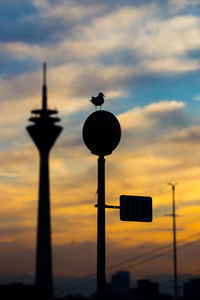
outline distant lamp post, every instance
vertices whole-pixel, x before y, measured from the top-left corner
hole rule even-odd
[[[84,124],[82,132],[83,139],[87,147],[88,147],[92,154],[98,155],[98,187],[97,194],[98,192],[97,215],[97,300],[105,300],[105,234],[105,161],[104,156],[112,154],[112,151],[116,148],[120,141],[121,135],[121,130],[120,125],[116,117],[112,113],[103,110],[99,110],[91,114],[87,119]]]
[[[176,242],[176,216],[175,199],[175,187],[177,184],[178,183],[172,184],[174,183],[168,183],[172,188],[172,208],[173,226],[173,249],[174,267],[174,297],[176,300],[178,296],[178,292],[177,275],[177,259]]]

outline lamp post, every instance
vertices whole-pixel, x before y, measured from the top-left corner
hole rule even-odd
[[[105,257],[106,250],[105,235],[105,160],[104,156],[110,155],[117,146],[120,140],[121,136],[121,130],[120,125],[116,117],[112,113],[103,110],[99,110],[91,114],[87,119],[84,124],[82,133],[83,139],[87,147],[88,147],[92,154],[98,155],[98,191],[97,189],[98,194],[97,213],[97,300],[105,300],[105,264],[106,266]]]
[[[172,184],[174,183],[168,183],[172,188],[172,208],[173,226],[173,249],[174,267],[174,298],[177,299],[178,293],[177,276],[177,259],[176,242],[176,216],[175,199],[175,187],[177,184],[178,183]]]

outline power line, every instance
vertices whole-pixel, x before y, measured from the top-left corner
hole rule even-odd
[[[59,285],[54,288],[56,290],[58,290],[63,287],[67,285],[66,284],[72,285],[78,281],[82,281],[85,280],[83,281],[87,280],[92,277],[96,275],[96,273],[91,273],[93,274],[90,274],[85,277],[77,278],[72,280],[68,282],[63,283]]]
[[[168,246],[164,246],[152,251],[142,254],[120,263],[113,265],[107,269],[109,271],[114,268],[119,267],[119,265],[122,265],[134,260],[137,260],[146,256],[146,255],[148,256],[153,253],[154,254],[159,251],[164,249],[171,248],[171,246],[167,245]],[[131,269],[129,268],[135,267],[144,263],[160,257],[171,252],[172,251],[167,250],[152,257],[147,259],[147,258],[137,263],[130,266],[127,266],[125,267]],[[72,284],[76,283],[80,281],[86,281],[90,278],[97,275],[94,272],[93,274],[89,274],[87,277],[76,279],[69,283],[67,284]],[[193,237],[199,235],[199,233],[187,237],[183,239],[178,243],[180,243]],[[181,246],[183,247],[186,247],[192,245],[197,242],[199,242],[199,240],[192,242],[191,242]],[[59,287],[62,288],[62,286]],[[64,284],[63,287],[65,286]]]
[[[114,268],[119,267],[122,265],[126,265],[125,264],[130,262],[134,260],[136,260],[148,255],[155,254],[155,253],[168,248],[171,248],[171,245],[166,245],[161,247],[160,247],[155,250],[152,250],[150,251],[137,256],[135,256],[119,263],[112,265],[109,267],[108,266],[108,270],[110,270]],[[188,240],[194,237],[199,236],[200,236],[200,233],[196,233],[196,234],[191,235],[179,241],[178,244],[182,243],[186,240]]]
[[[200,268],[197,269],[193,271],[189,273],[191,274],[186,274],[181,276],[180,278],[179,276],[179,283],[181,280],[181,284],[179,285],[179,289],[182,285],[183,286],[184,283],[190,279],[195,278],[196,275],[197,277],[200,273]],[[171,286],[172,286],[173,280],[172,278],[171,280],[169,280],[160,284],[160,287],[163,289],[165,289]]]
[[[197,278],[195,277],[199,276],[200,272],[200,268],[196,269],[193,271],[189,273],[191,274],[186,274],[182,276],[184,278],[181,278],[181,281],[182,287],[184,283],[193,278]]]
[[[95,279],[92,277],[96,276],[96,273],[93,273],[83,278],[76,279],[67,284],[71,286],[66,287],[66,283],[60,286],[55,288],[55,290],[57,290],[62,289],[59,293],[63,291],[64,292],[65,292],[72,289],[76,287],[82,286],[84,284],[86,285],[92,282]],[[171,248],[171,247],[172,246],[168,245],[167,246],[163,246],[156,249],[137,256],[117,264],[115,264],[111,266],[107,269],[109,272],[115,268],[117,268],[120,266],[126,265],[127,263],[132,261],[139,260],[146,256],[149,256],[158,252]],[[172,251],[167,250],[167,251],[162,252],[149,258],[146,258],[140,261],[139,262],[126,267],[126,269],[129,269],[140,265],[165,255],[171,252]],[[180,240],[178,244],[182,243],[186,240],[190,239],[194,237],[199,236],[199,233],[197,233],[189,236],[181,240]],[[200,240],[196,240],[196,241],[191,242],[178,247],[180,248],[184,248],[195,244],[199,242]]]
[[[148,262],[158,258],[165,255],[169,253],[171,253],[171,249],[170,251],[168,250],[161,253],[157,253],[159,254],[153,256],[149,258],[145,258],[145,259],[137,263],[132,264],[128,266],[126,266],[126,268],[131,269],[146,262]],[[194,243],[198,243],[200,240],[196,240],[196,241],[185,244],[184,244],[181,246],[179,246],[179,250],[180,249],[196,244]],[[168,248],[170,247],[165,247]]]
[[[55,294],[60,295],[64,293],[66,294],[67,292],[72,290],[73,289],[79,288],[84,285],[84,286],[88,285],[87,286],[92,284],[96,284],[96,272],[95,274],[95,278],[90,279],[88,280],[87,278],[86,283],[83,279],[82,282],[75,284],[71,286],[65,287],[66,288],[62,287],[64,288]]]
[[[125,264],[130,262],[134,260],[134,261],[149,255],[154,254],[159,251],[164,250],[168,248],[171,248],[171,245],[167,245],[160,247],[155,250],[152,250],[148,252],[141,254],[137,256],[135,256],[119,263],[112,265],[106,269],[108,270],[106,271],[110,271],[109,272],[113,269],[120,267],[121,265],[125,265]],[[86,276],[86,277],[75,279],[67,283],[68,284],[72,284],[75,282],[84,280],[97,275],[95,274],[97,273],[92,273]],[[178,244],[179,244],[187,240],[200,235],[199,233],[198,233],[191,235],[179,241]],[[65,283],[60,285],[56,287],[54,288],[57,289],[61,288],[67,284]]]

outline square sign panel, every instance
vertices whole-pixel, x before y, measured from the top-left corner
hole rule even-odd
[[[125,221],[150,222],[152,222],[152,198],[150,197],[137,196],[121,195],[120,198],[120,220]]]

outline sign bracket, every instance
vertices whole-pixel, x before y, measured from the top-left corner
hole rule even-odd
[[[120,206],[106,205],[105,204],[105,208],[119,209],[120,209]],[[98,204],[95,204],[95,207],[98,207]]]

